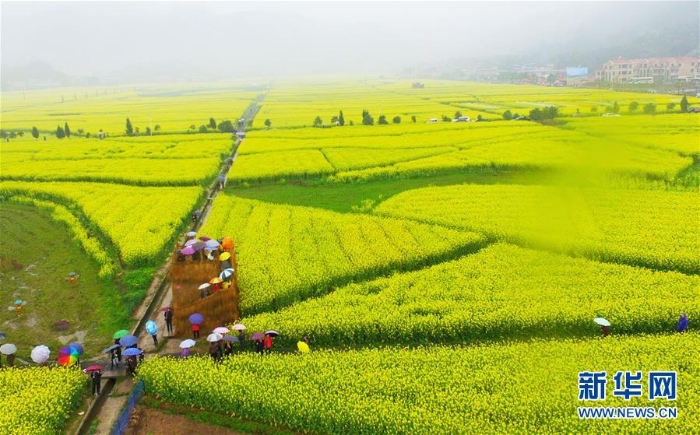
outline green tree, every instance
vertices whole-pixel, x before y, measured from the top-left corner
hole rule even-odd
[[[77,133],[79,137],[82,137],[84,133],[84,129],[81,128],[77,130]]]
[[[337,124],[338,122],[338,116],[332,116],[331,119],[331,124]]]
[[[133,127],[129,118],[127,118],[126,121],[126,134],[129,136],[133,135]]]
[[[321,127],[323,124],[322,118],[320,116],[316,116],[316,117],[313,122],[313,127]]]
[[[687,97],[684,95],[680,103],[681,111],[685,113],[686,112],[688,112],[689,106],[690,106],[688,102]]]
[[[591,106],[591,111],[592,113],[596,113],[598,112],[598,108],[597,106],[593,106],[592,108]]]
[[[59,125],[56,130],[56,137],[59,139],[61,139],[65,137],[65,132],[63,128]]]
[[[200,125],[199,130],[198,128],[199,133],[207,133],[208,129],[208,126],[206,125]]]
[[[513,118],[512,112],[509,110],[505,110],[507,111],[503,112],[502,116],[504,120],[512,120]]]
[[[268,128],[270,128],[272,123],[271,124],[271,120],[269,118],[264,121],[264,125]]]
[[[445,122],[451,122],[452,120],[449,116],[445,115],[442,115],[442,121]]]
[[[401,117],[397,115],[398,116],[395,116],[392,120],[393,123],[396,124],[400,124],[401,122]]]
[[[644,112],[644,113],[648,114],[652,114],[652,115],[656,113],[656,104],[652,102],[648,102],[650,103],[645,104],[643,108]]]
[[[666,107],[668,111],[673,111],[676,105],[676,103],[670,102],[672,103],[668,103]]]
[[[411,118],[413,123],[416,123],[417,121],[417,117],[414,115],[412,115]]]
[[[235,130],[233,123],[229,120],[226,120],[218,124],[218,129],[222,132],[226,132],[233,133]]]
[[[345,124],[344,115],[342,109],[339,114],[338,121],[338,125],[340,126],[344,126]]]
[[[34,138],[37,139],[38,139],[40,134],[39,131],[36,126],[33,126],[32,129],[31,133]]]
[[[530,111],[529,114],[530,119],[534,121],[540,121],[544,119],[544,115],[541,109],[539,108],[535,108]]]
[[[212,116],[209,121],[209,126],[211,129],[215,129],[217,128],[217,124],[214,118]]]
[[[374,123],[374,118],[371,116],[367,110],[363,110],[362,115],[362,124],[365,125],[373,125]]]
[[[620,109],[620,107],[617,101],[615,101],[612,107],[612,113],[619,113]]]
[[[378,119],[378,124],[381,125],[387,125],[388,123],[385,115],[380,115]]]
[[[65,123],[64,130],[66,137],[70,138],[71,134],[70,128],[69,127],[66,121]]]
[[[456,119],[461,117],[462,116],[462,112],[460,111],[456,111],[454,117]]]
[[[628,108],[629,112],[633,112],[637,110],[638,109],[640,104],[636,101],[632,101],[629,105]]]
[[[349,126],[353,126],[354,124],[354,123],[351,119],[348,124]]]
[[[161,130],[161,126],[157,124],[154,127],[154,131],[159,131]]]
[[[9,137],[7,132],[5,130],[1,129],[0,130],[0,138],[4,139],[8,137]]]
[[[148,135],[152,135],[152,131],[150,126],[147,126],[146,129],[146,134]]]

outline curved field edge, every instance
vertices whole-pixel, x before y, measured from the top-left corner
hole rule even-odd
[[[160,255],[169,250],[172,243],[189,222],[190,214],[205,193],[201,187],[139,187],[100,183],[81,183],[61,182],[45,183],[1,182],[0,187],[1,197],[23,196],[56,203],[64,206],[85,219],[80,219],[88,229],[98,229],[117,250],[121,259],[127,267],[138,267],[152,265]]]
[[[700,421],[700,410],[695,404],[700,398],[700,360],[697,355],[700,338],[696,333],[670,336],[611,337],[605,339],[549,341],[463,348],[434,347],[409,350],[392,348],[342,352],[316,351],[303,355],[275,354],[263,357],[252,353],[237,355],[217,364],[207,357],[181,359],[168,357],[146,360],[138,375],[145,380],[148,393],[174,403],[257,419],[275,425],[313,433],[342,434],[352,433],[397,434],[431,433],[436,434],[478,433],[491,434],[568,433],[689,434]],[[607,371],[608,379],[606,406],[678,407],[678,418],[671,420],[583,420],[578,418],[577,407],[601,406],[601,402],[578,401],[577,379],[579,372]],[[647,372],[656,371],[677,371],[678,399],[649,401],[647,397]],[[642,382],[645,395],[628,401],[612,396],[612,374],[619,370],[641,370],[644,375]]]
[[[519,245],[584,257],[598,261],[623,264],[660,270],[673,270],[688,274],[700,274],[700,261],[697,255],[700,238],[700,228],[697,224],[700,214],[697,192],[640,190],[595,189],[550,186],[486,185],[463,185],[443,187],[428,187],[401,193],[382,202],[374,211],[377,215],[413,219],[417,221],[484,233],[492,240],[502,240]],[[434,207],[436,202],[445,206]]]
[[[270,204],[241,198],[223,193],[218,196],[201,234],[230,235],[236,240],[236,252],[240,269],[241,307],[246,315],[276,310],[310,297],[326,294],[336,287],[357,280],[364,280],[398,271],[413,270],[478,251],[487,244],[484,237],[476,233],[452,230],[435,225],[426,225],[399,219],[381,218],[360,214],[342,214],[313,208]]]
[[[542,337],[588,337],[601,334],[599,328],[592,320],[599,316],[611,321],[614,334],[660,333],[673,330],[679,314],[684,311],[692,318],[700,317],[700,277],[683,275],[676,272],[661,272],[572,258],[499,243],[487,247],[472,255],[417,271],[369,281],[350,284],[322,297],[307,300],[274,313],[264,313],[241,320],[252,331],[276,330],[282,335],[276,340],[292,348],[302,335],[308,336],[316,345],[357,347],[378,345],[485,342]]]
[[[119,271],[120,267],[116,261],[117,255],[114,253],[104,244],[99,240],[105,235],[96,235],[86,228],[86,224],[90,226],[84,215],[77,215],[71,212],[71,210],[64,206],[54,202],[41,200],[21,195],[16,195],[4,199],[8,203],[30,205],[44,210],[50,213],[51,218],[57,222],[63,223],[68,229],[72,235],[74,241],[94,260],[100,265],[99,278],[112,278]],[[4,202],[0,197],[0,205]]]

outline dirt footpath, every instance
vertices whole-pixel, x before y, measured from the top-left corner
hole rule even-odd
[[[123,435],[215,435],[244,435],[244,434],[225,428],[198,423],[182,416],[169,414],[156,410],[137,405],[132,416],[129,426]]]

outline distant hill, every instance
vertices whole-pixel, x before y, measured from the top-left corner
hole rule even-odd
[[[74,85],[90,85],[99,83],[97,77],[75,77],[69,76],[57,70],[47,63],[39,61],[34,61],[24,65],[12,66],[2,65],[0,77],[0,90],[7,91],[27,89],[35,89]]]

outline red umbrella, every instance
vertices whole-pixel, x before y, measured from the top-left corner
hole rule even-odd
[[[92,365],[83,370],[88,372],[95,371],[100,371],[104,368],[102,366],[98,365]]]
[[[169,307],[164,307],[160,308],[160,311],[171,311],[173,310]]]

